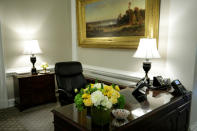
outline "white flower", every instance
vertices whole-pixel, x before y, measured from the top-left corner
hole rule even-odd
[[[101,83],[97,83],[93,85],[95,86],[94,87],[98,89],[102,88],[101,87]]]
[[[101,105],[109,109],[112,107],[112,104],[109,100],[107,96],[104,96],[104,99],[102,100]]]
[[[108,97],[106,96],[104,96],[104,98],[101,103],[102,106],[106,107],[106,105],[108,101]]]
[[[100,105],[102,100],[104,99],[104,96],[101,91],[98,90],[96,91],[91,94],[91,98],[92,102],[94,105],[95,106],[96,106]]]
[[[111,109],[112,105],[113,104],[109,101],[106,103],[106,107],[109,109]]]

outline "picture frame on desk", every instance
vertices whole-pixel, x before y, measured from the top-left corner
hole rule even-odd
[[[140,38],[148,37],[152,37],[158,39],[159,24],[159,20],[160,0],[134,0],[128,3],[128,0],[104,0],[106,1],[98,0],[77,0],[77,15],[78,33],[79,47],[98,48],[137,48]],[[140,12],[141,16],[139,16],[140,20],[136,20],[136,16],[130,17],[128,21],[123,19],[129,17],[126,15],[134,14],[134,10]],[[144,18],[143,16],[143,12],[145,12]],[[117,5],[117,9],[115,6],[115,3]],[[110,6],[112,3],[114,6]]]

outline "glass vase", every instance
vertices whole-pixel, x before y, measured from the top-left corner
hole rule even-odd
[[[92,107],[91,110],[91,115],[92,121],[95,125],[102,126],[108,124],[110,121],[111,115],[111,111],[109,108],[108,110],[98,109],[96,107]]]

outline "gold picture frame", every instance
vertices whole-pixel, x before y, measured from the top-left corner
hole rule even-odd
[[[145,29],[144,36],[127,36],[121,37],[123,36],[117,37],[103,37],[87,38],[86,35],[86,27],[85,6],[88,4],[92,4],[90,3],[101,1],[99,0],[76,0],[76,3],[77,7],[76,6],[77,12],[77,21],[78,39],[78,43],[80,47],[93,48],[137,48],[137,47],[139,43],[139,39],[143,37],[154,38],[156,38],[158,42],[159,27],[159,23],[160,5],[160,0],[145,0]]]

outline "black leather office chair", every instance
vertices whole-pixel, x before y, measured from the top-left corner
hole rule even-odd
[[[74,91],[76,89],[80,90],[81,88],[85,88],[86,83],[87,83],[85,78],[84,77],[82,73],[82,66],[80,62],[76,62],[72,61],[73,62],[60,62],[55,64],[55,71],[57,83],[59,96],[59,100],[61,104],[61,105],[65,105],[70,104],[74,102],[74,98],[76,94]]]

